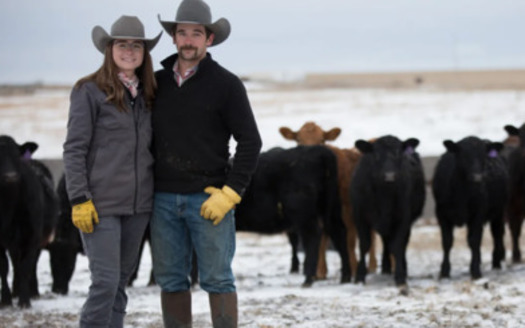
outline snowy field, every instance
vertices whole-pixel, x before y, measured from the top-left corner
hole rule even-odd
[[[236,255],[234,262],[239,298],[239,327],[270,328],[293,327],[303,328],[372,327],[453,327],[508,328],[525,327],[525,264],[510,265],[509,234],[506,234],[507,259],[502,270],[494,271],[490,268],[492,245],[490,234],[485,230],[482,253],[482,280],[471,281],[468,271],[470,256],[465,239],[465,229],[457,229],[451,256],[451,279],[437,280],[442,255],[439,228],[430,220],[421,220],[414,227],[407,254],[409,295],[403,297],[395,286],[392,277],[375,273],[367,275],[367,284],[339,284],[339,258],[333,251],[328,253],[329,275],[327,280],[316,282],[312,288],[300,288],[304,276],[290,273],[290,248],[284,235],[267,236],[245,233],[238,233]],[[508,124],[521,125],[525,120],[525,91],[464,91],[356,89],[276,90],[250,84],[249,95],[263,139],[265,150],[275,146],[290,147],[294,144],[284,140],[277,131],[281,125],[297,130],[306,121],[315,121],[325,129],[339,126],[344,131],[334,145],[351,148],[356,139],[392,134],[402,138],[417,137],[422,141],[418,151],[424,156],[440,155],[443,151],[442,140],[448,139],[458,140],[467,135],[476,135],[494,140],[503,140],[506,136],[502,126]],[[0,96],[0,134],[10,134],[20,143],[29,140],[39,141],[40,146],[35,158],[60,158],[67,119],[69,90],[45,90],[28,96]],[[43,252],[38,267],[40,298],[32,301],[32,308],[27,310],[15,308],[0,309],[0,327],[75,327],[89,284],[89,274],[86,257],[79,256],[69,295],[65,296],[52,294],[48,252]],[[129,301],[126,328],[161,327],[159,287],[146,287],[152,260],[147,249],[140,267],[139,278],[128,291]],[[207,296],[198,286],[193,293],[194,327],[211,327]],[[525,250],[525,241],[522,237],[521,248]]]
[[[507,124],[520,125],[525,121],[525,91],[506,90],[502,91],[442,91],[427,89],[393,90],[381,89],[321,89],[307,90],[292,88],[276,89],[253,84],[248,84],[249,97],[263,140],[263,151],[276,146],[289,147],[293,146],[292,142],[284,140],[277,130],[283,125],[297,131],[305,121],[315,121],[326,130],[336,126],[342,128],[342,135],[332,144],[345,148],[352,148],[356,139],[368,139],[392,133],[402,139],[413,137],[420,139],[421,143],[418,150],[422,156],[440,155],[445,149],[441,142],[446,139],[458,140],[468,135],[473,135],[494,140],[503,140],[506,136],[503,126]],[[61,158],[63,142],[65,138],[69,101],[69,90],[65,89],[36,91],[33,95],[0,97],[0,133],[12,135],[19,142],[30,140],[38,141],[41,146],[34,157],[53,159]]]
[[[301,274],[290,274],[290,249],[285,235],[265,236],[248,233],[238,233],[236,255],[233,266],[236,275],[239,300],[239,327],[254,328],[282,328],[286,327],[309,328],[402,328],[409,327],[476,328],[512,328],[525,327],[525,264],[510,265],[509,259],[501,271],[494,271],[490,269],[492,241],[486,229],[482,253],[482,270],[485,276],[477,281],[471,281],[468,271],[470,256],[465,239],[465,229],[456,229],[455,243],[451,253],[451,279],[443,280],[437,279],[441,257],[439,230],[435,225],[424,225],[416,224],[407,253],[409,275],[408,279],[409,295],[403,296],[394,285],[392,277],[377,273],[368,275],[366,284],[339,284],[340,260],[333,250],[328,253],[328,280],[315,282],[312,288],[300,288],[304,278]],[[60,328],[78,326],[78,313],[86,297],[89,280],[86,257],[79,256],[75,273],[70,286],[69,296],[54,295],[51,291],[51,278],[47,252],[43,252],[39,264],[39,281],[41,297],[32,301],[32,308],[28,310],[13,308],[0,310],[0,327]],[[128,291],[129,300],[126,327],[132,328],[162,327],[160,307],[160,291],[158,287],[146,287],[152,262],[147,248],[140,267],[139,277]],[[211,327],[207,294],[198,287],[193,292],[193,320],[195,328]]]

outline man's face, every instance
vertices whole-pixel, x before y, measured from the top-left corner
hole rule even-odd
[[[177,48],[179,56],[179,58],[186,61],[197,62],[205,57],[207,49],[212,43],[214,35],[212,33],[207,39],[204,25],[194,24],[178,23],[174,34],[173,35],[173,41]]]

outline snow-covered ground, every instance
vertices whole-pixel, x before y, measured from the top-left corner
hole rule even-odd
[[[509,234],[506,234],[507,259],[502,271],[490,269],[492,242],[487,229],[484,234],[482,263],[483,279],[471,282],[468,271],[470,256],[465,239],[465,229],[457,229],[451,257],[452,264],[451,279],[437,280],[442,255],[439,229],[430,219],[415,224],[407,254],[409,274],[409,294],[403,297],[395,286],[392,277],[375,273],[367,275],[367,284],[339,284],[339,258],[332,250],[328,253],[329,275],[327,280],[316,282],[312,288],[300,288],[304,276],[290,273],[290,248],[284,235],[264,236],[247,233],[238,233],[237,251],[234,264],[239,296],[239,326],[253,328],[297,327],[301,328],[336,327],[455,327],[508,328],[525,327],[525,264],[510,265]],[[297,130],[305,121],[313,120],[326,129],[337,126],[344,130],[334,145],[351,148],[356,139],[364,139],[393,133],[401,138],[416,137],[422,141],[418,151],[423,155],[439,155],[444,149],[442,145],[444,139],[456,140],[471,134],[495,140],[505,139],[504,124],[521,125],[525,120],[525,91],[470,91],[339,89],[311,90],[288,89],[279,91],[254,86],[249,88],[249,95],[263,139],[265,150],[275,146],[292,147],[293,143],[283,140],[277,129],[285,125]],[[0,97],[0,134],[10,134],[19,142],[36,139],[40,145],[36,158],[60,158],[68,110],[68,90],[40,91],[32,95]],[[23,310],[15,308],[0,309],[0,327],[75,327],[89,284],[89,274],[86,257],[79,256],[69,295],[62,296],[51,293],[51,280],[48,253],[43,251],[38,268],[41,298],[33,300],[31,309]],[[147,248],[140,267],[139,278],[128,291],[129,300],[126,328],[161,327],[159,287],[147,287],[151,262]],[[206,293],[198,287],[193,292],[194,327],[211,327]],[[522,237],[522,250],[525,242]]]
[[[494,271],[490,268],[492,241],[486,228],[483,244],[482,259],[483,278],[477,281],[471,281],[468,271],[470,256],[465,239],[465,229],[456,229],[455,243],[451,253],[451,279],[441,280],[437,279],[441,257],[439,228],[434,225],[415,224],[407,254],[409,274],[409,294],[404,297],[394,285],[392,276],[376,273],[368,275],[366,284],[339,284],[340,260],[333,250],[328,253],[329,276],[327,280],[317,282],[310,288],[300,288],[304,277],[299,274],[290,274],[290,248],[285,235],[264,236],[248,233],[238,233],[237,251],[233,266],[236,275],[239,299],[239,327],[254,328],[282,328],[286,327],[309,328],[369,328],[441,327],[454,328],[474,327],[487,328],[513,327],[525,327],[525,264],[513,265],[507,260],[502,270]],[[31,310],[22,310],[16,308],[0,309],[0,327],[60,328],[78,326],[78,313],[86,296],[89,283],[89,274],[86,257],[79,256],[69,295],[63,296],[51,293],[51,278],[47,252],[43,252],[39,264],[40,299],[33,300]],[[139,277],[128,291],[129,300],[126,327],[140,328],[147,327],[162,327],[159,287],[146,287],[152,262],[147,248],[140,267]],[[211,327],[207,294],[198,287],[193,292],[193,321],[196,328]]]
[[[421,142],[418,150],[422,156],[438,155],[445,151],[441,141],[447,139],[458,140],[468,135],[473,135],[494,140],[503,140],[506,136],[503,126],[507,124],[520,125],[525,121],[525,91],[443,91],[428,89],[394,90],[382,89],[328,89],[308,90],[289,88],[279,91],[273,88],[267,88],[248,84],[249,97],[263,140],[263,150],[276,146],[291,147],[294,143],[284,140],[277,130],[283,125],[298,130],[305,121],[315,121],[326,130],[336,126],[342,128],[342,135],[332,144],[345,148],[352,148],[356,139],[368,139],[391,133],[403,139],[414,137],[419,138]],[[40,148],[34,156],[38,158],[61,158],[63,141],[65,137],[69,100],[69,90],[47,90],[24,96],[0,97],[0,133],[12,135],[17,141],[35,140],[39,142]]]

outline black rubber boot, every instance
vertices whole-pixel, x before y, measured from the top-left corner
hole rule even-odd
[[[182,292],[161,292],[161,303],[163,319],[165,328],[192,328],[192,322],[191,297],[191,291],[184,291]]]
[[[232,293],[214,294],[210,293],[209,298],[213,328],[237,328],[238,317],[237,302],[237,292]]]

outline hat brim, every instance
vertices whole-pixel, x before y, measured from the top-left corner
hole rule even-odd
[[[174,26],[179,23],[196,24],[203,25],[211,30],[214,35],[214,40],[210,46],[214,46],[219,44],[225,41],[229,36],[231,31],[231,27],[229,22],[227,19],[223,18],[218,19],[215,23],[209,24],[203,24],[199,22],[193,21],[162,21],[159,13],[158,18],[160,23],[168,35],[172,35]]]
[[[147,49],[150,51],[154,48],[160,39],[163,32],[162,31],[154,38],[150,39],[134,37],[126,36],[112,36],[107,33],[101,26],[95,26],[92,31],[92,39],[95,46],[103,55],[105,52],[106,46],[108,42],[118,39],[133,40],[140,40],[144,42]]]

